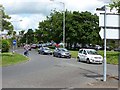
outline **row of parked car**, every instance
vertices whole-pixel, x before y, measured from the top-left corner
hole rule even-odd
[[[60,57],[58,58],[63,57],[71,58],[71,54],[70,53],[66,48],[55,48],[55,50],[53,51],[49,50],[51,49],[47,47],[41,47],[38,49],[38,53],[43,55],[44,54],[52,55],[52,53],[54,57]]]
[[[88,63],[101,63],[101,65],[103,61],[103,57],[97,53],[98,52],[94,49],[79,49],[78,56],[77,55],[77,59],[80,63],[80,61],[84,61]],[[71,58],[71,55],[69,51],[65,48],[55,48],[54,51],[51,51],[50,48],[46,47],[41,47],[38,49],[38,53],[44,55],[45,54],[50,55],[54,55],[52,56],[56,57],[63,58],[61,57]]]
[[[58,44],[54,43],[44,43],[40,44],[34,44],[30,45],[31,49],[34,49],[42,47],[54,46],[58,45],[59,46],[63,43]],[[91,49],[100,50],[104,50],[104,46],[96,45],[87,45],[87,44],[83,46],[79,46],[79,48],[84,48]],[[106,46],[106,50],[111,51],[112,50],[116,51],[120,51],[120,47],[118,48],[114,48],[114,49],[109,46]]]

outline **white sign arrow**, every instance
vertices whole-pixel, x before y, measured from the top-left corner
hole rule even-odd
[[[106,39],[120,39],[120,29],[106,29]],[[102,27],[99,33],[100,36],[103,40],[104,38],[104,29]]]

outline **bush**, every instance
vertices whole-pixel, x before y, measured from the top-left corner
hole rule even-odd
[[[2,52],[9,52],[10,46],[10,44],[8,40],[2,40]]]

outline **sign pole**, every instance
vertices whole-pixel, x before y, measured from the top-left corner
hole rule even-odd
[[[13,55],[15,51],[14,48],[14,44],[13,46]]]
[[[107,69],[106,71],[107,67],[106,64],[107,66],[106,61],[106,6],[104,6],[105,10],[104,17],[104,58],[103,71],[104,75],[103,76],[103,81],[106,81],[106,73]]]
[[[13,40],[13,54],[15,52],[16,40]]]

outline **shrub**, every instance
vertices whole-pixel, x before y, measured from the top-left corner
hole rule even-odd
[[[2,52],[9,52],[10,46],[10,44],[8,40],[2,40]]]

